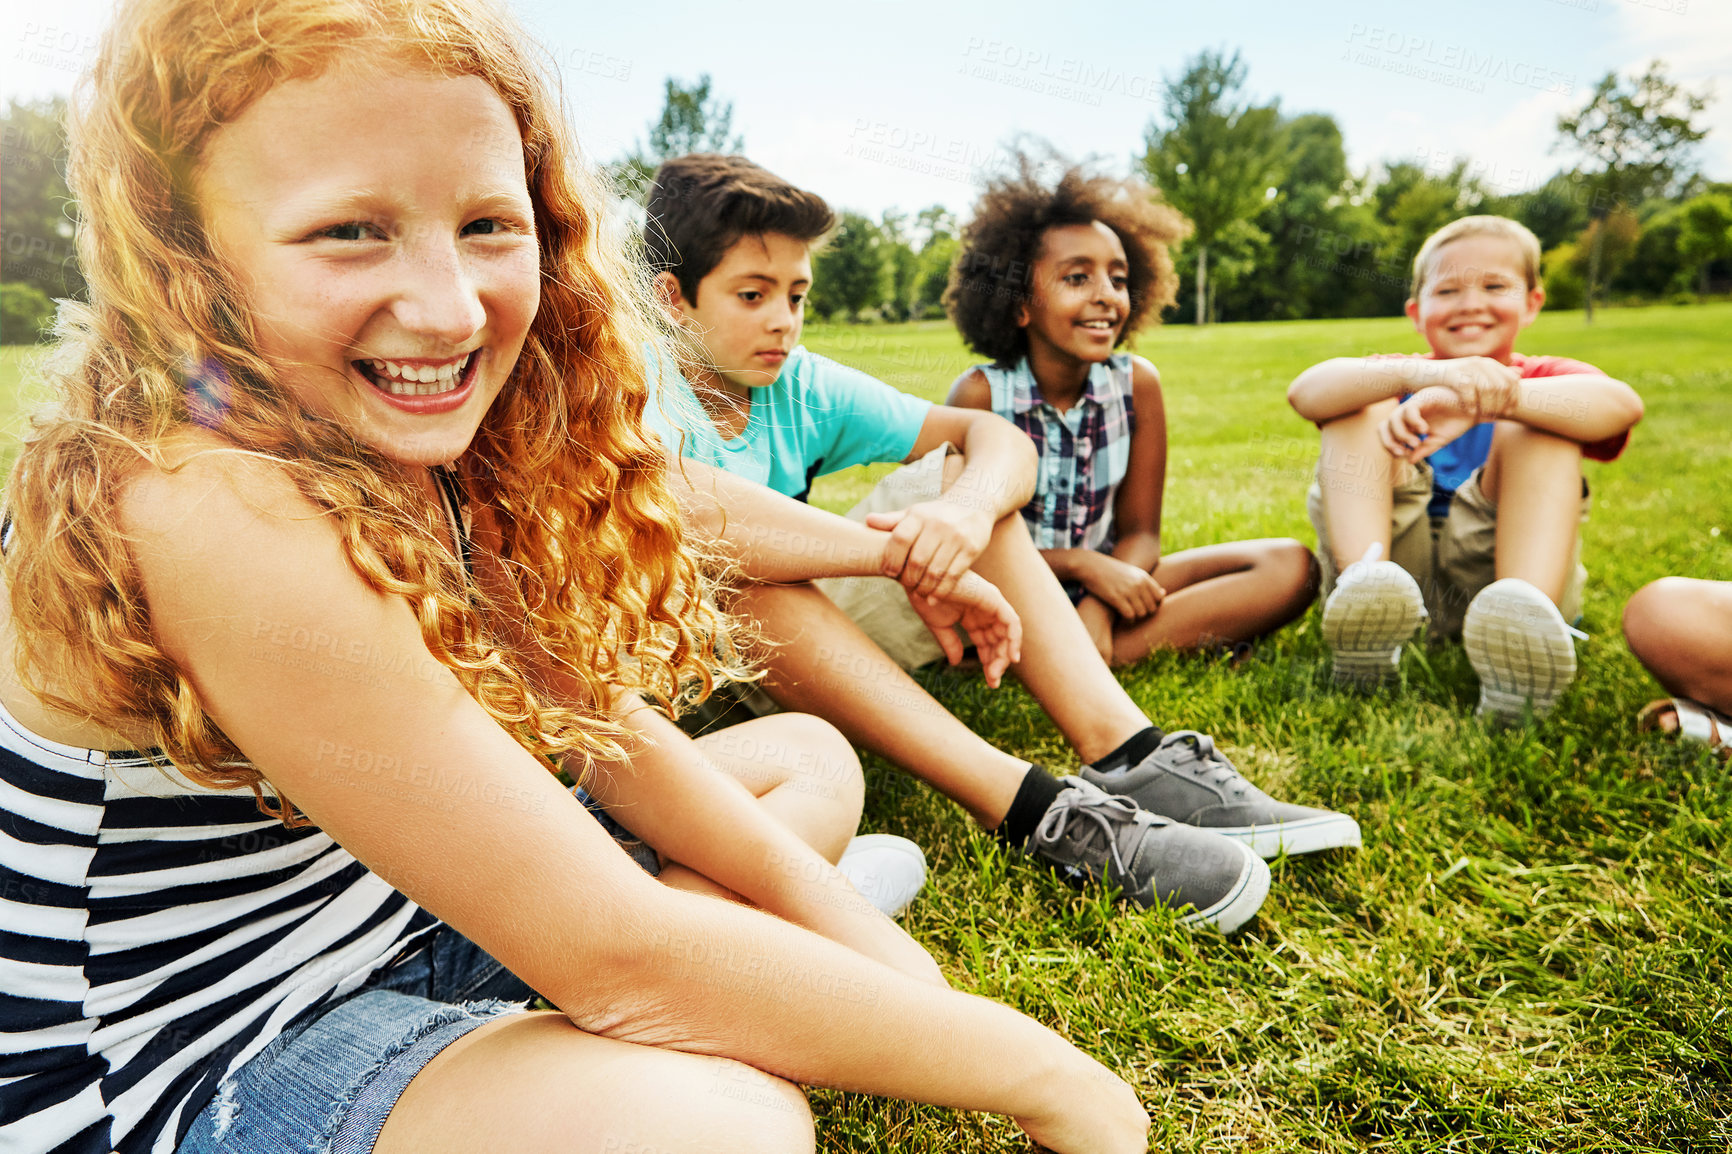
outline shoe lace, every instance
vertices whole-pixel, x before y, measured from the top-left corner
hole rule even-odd
[[[1050,844],[1059,841],[1075,820],[1091,823],[1105,840],[1113,864],[1121,877],[1127,877],[1130,871],[1120,852],[1118,833],[1127,825],[1143,821],[1152,826],[1167,824],[1167,820],[1143,811],[1131,798],[1107,794],[1091,783],[1076,777],[1063,778],[1067,787],[1047,809],[1035,831],[1036,840]]]
[[[1196,731],[1177,731],[1165,736],[1158,749],[1162,751],[1186,746],[1190,747],[1193,775],[1199,777],[1213,770],[1212,782],[1217,785],[1228,786],[1238,795],[1243,796],[1250,784],[1225,757],[1216,750],[1212,737]]]

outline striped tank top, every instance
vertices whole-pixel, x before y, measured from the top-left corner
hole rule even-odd
[[[0,705],[0,1154],[165,1154],[174,1150],[224,1078],[256,1055],[298,1018],[358,989],[370,975],[427,936],[439,924],[313,825],[288,829],[260,812],[249,789],[210,790],[132,753],[95,751],[52,743],[28,731]],[[440,497],[466,567],[470,561],[467,517],[455,479],[440,472]]]
[[[30,733],[0,710],[0,1150],[25,1152],[172,1151],[225,1076],[245,1063],[300,1015],[352,990],[437,923],[313,826],[289,829],[260,813],[249,790],[210,791],[135,756],[62,746]]]

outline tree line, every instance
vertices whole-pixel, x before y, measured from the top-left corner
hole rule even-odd
[[[1147,128],[1137,167],[1156,194],[1190,218],[1194,234],[1175,256],[1182,285],[1170,321],[1269,320],[1399,314],[1407,296],[1412,258],[1425,238],[1451,220],[1474,213],[1493,213],[1519,219],[1540,238],[1552,307],[1591,309],[1606,296],[1622,300],[1698,297],[1732,288],[1732,184],[1706,182],[1694,165],[1692,147],[1707,135],[1698,122],[1709,96],[1675,85],[1657,60],[1638,76],[1605,75],[1579,110],[1558,119],[1555,149],[1576,161],[1526,188],[1463,157],[1420,152],[1355,174],[1349,167],[1338,121],[1326,113],[1283,114],[1277,103],[1255,104],[1245,98],[1246,70],[1238,54],[1205,50],[1164,83],[1160,113]],[[900,320],[941,317],[944,286],[957,245],[958,220],[936,204],[912,215],[894,208],[876,219],[848,210],[818,256],[811,310],[822,319]],[[707,74],[692,86],[668,79],[663,115],[651,128],[648,143],[614,166],[624,188],[636,193],[662,159],[698,150],[742,151],[743,140],[731,134],[732,106],[715,95]]]
[[[1693,147],[1707,135],[1699,120],[1709,96],[1672,83],[1658,60],[1637,76],[1605,75],[1579,110],[1558,119],[1556,149],[1574,161],[1543,180],[1519,189],[1464,156],[1417,154],[1356,173],[1349,168],[1339,123],[1328,113],[1284,114],[1276,101],[1260,105],[1245,98],[1246,70],[1238,54],[1205,50],[1164,83],[1160,111],[1148,126],[1135,164],[1155,193],[1190,218],[1194,233],[1175,255],[1182,287],[1169,321],[1212,322],[1390,315],[1402,310],[1413,254],[1426,236],[1454,218],[1480,212],[1508,215],[1530,227],[1541,240],[1552,307],[1591,309],[1602,300],[1692,299],[1732,289],[1732,184],[1708,182],[1695,167]],[[74,212],[66,186],[61,102],[11,103],[0,120],[0,342],[35,340],[52,317],[54,299],[84,294],[71,241]],[[959,220],[943,205],[911,213],[893,208],[875,218],[849,210],[816,256],[811,312],[823,319],[895,321],[941,317],[944,287],[958,244]],[[641,203],[645,185],[661,160],[695,151],[743,152],[746,143],[732,128],[733,111],[705,75],[689,84],[666,79],[662,112],[635,149],[606,167],[623,197]]]

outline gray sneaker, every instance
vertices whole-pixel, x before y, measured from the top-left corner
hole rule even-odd
[[[1129,798],[1110,796],[1078,777],[1064,777],[1065,788],[1047,810],[1028,842],[1027,850],[1055,867],[1071,881],[1110,879],[1132,901],[1146,909],[1158,905],[1190,910],[1178,919],[1182,926],[1214,925],[1224,933],[1234,932],[1254,915],[1268,894],[1270,869],[1241,843],[1148,813]]]
[[[1284,852],[1290,855],[1362,845],[1360,828],[1352,817],[1331,811],[1278,802],[1246,780],[1207,736],[1190,730],[1167,734],[1157,748],[1136,765],[1104,772],[1090,767],[1081,769],[1082,777],[1108,793],[1130,798],[1145,810],[1237,840],[1265,859]]]

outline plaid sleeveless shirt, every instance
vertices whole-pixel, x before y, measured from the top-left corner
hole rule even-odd
[[[1038,549],[1083,548],[1100,551],[1110,549],[1113,542],[1113,509],[1117,491],[1126,473],[1135,421],[1130,354],[1120,353],[1092,367],[1080,398],[1068,411],[1060,413],[1044,400],[1025,358],[1009,369],[978,365],[990,384],[992,411],[1016,424],[1034,443],[1040,456],[1035,493],[1021,511]]]

